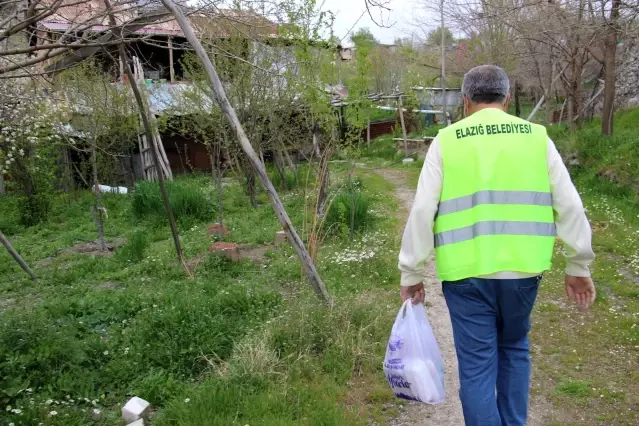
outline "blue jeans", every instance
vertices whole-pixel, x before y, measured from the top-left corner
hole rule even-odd
[[[460,385],[460,396],[466,426],[522,426],[526,424],[531,369],[528,336],[530,328],[530,315],[536,298],[541,277],[505,280],[470,278],[459,281],[443,283],[443,290],[450,313],[459,367]]]

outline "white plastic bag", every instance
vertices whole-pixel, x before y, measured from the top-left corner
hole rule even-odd
[[[391,333],[384,362],[384,372],[393,392],[400,398],[431,404],[439,404],[445,400],[444,379],[444,366],[440,351],[427,318],[423,304],[413,305],[409,298],[403,305],[398,314]]]

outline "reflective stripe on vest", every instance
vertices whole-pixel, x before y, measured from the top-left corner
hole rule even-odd
[[[440,202],[437,213],[440,216],[470,209],[476,206],[486,204],[510,204],[527,205],[552,206],[552,199],[551,194],[546,192],[526,191],[506,191],[486,190],[475,192],[474,194],[445,201]]]
[[[448,244],[452,244],[474,239],[476,237],[490,235],[517,235],[556,236],[555,223],[537,222],[505,221],[485,221],[483,222],[478,222],[470,226],[456,229],[439,233],[435,235],[435,247],[440,247]]]

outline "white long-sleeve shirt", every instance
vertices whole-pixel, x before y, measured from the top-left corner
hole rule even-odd
[[[413,206],[404,232],[399,259],[399,268],[401,272],[401,286],[410,286],[423,282],[426,261],[434,249],[434,236],[433,227],[442,189],[443,171],[441,150],[437,137],[432,143],[426,157],[419,179],[418,186]],[[585,277],[590,276],[589,265],[595,257],[591,247],[591,229],[580,197],[572,182],[566,167],[552,140],[548,139],[547,160],[557,235],[564,243],[564,252],[567,263],[566,274]],[[537,274],[522,273],[515,271],[502,271],[481,278],[509,279],[524,278],[539,275],[542,271]]]

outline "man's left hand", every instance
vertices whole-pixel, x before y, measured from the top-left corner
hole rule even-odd
[[[402,303],[409,299],[412,299],[412,303],[415,304],[423,303],[425,298],[425,294],[424,287],[423,283],[422,283],[411,286],[402,286],[400,292]]]

